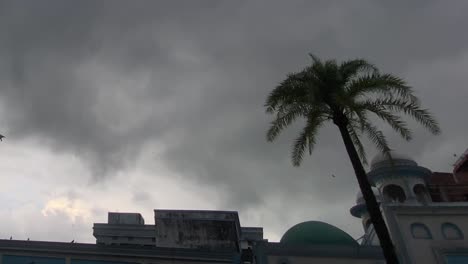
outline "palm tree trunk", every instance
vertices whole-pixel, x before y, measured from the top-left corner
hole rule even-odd
[[[381,245],[387,263],[392,264],[398,264],[398,259],[390,237],[389,232],[382,216],[379,205],[374,195],[366,173],[348,131],[346,119],[334,123],[339,127],[341,135],[347,151],[353,167],[368,211],[373,225]]]

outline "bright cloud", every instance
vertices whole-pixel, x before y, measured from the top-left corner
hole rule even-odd
[[[74,223],[76,222],[76,218],[79,217],[87,220],[91,218],[90,206],[83,201],[78,199],[72,200],[66,197],[60,197],[49,200],[44,207],[41,212],[45,217],[51,214],[56,215],[60,212],[68,216],[70,220]]]

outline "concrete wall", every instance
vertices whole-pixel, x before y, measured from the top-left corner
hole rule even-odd
[[[156,236],[156,243],[158,247],[183,248],[198,248],[225,249],[239,251],[240,227],[237,212],[212,211],[178,210],[155,210]]]
[[[155,225],[141,225],[119,224],[102,224],[96,223],[93,227],[93,234],[96,239],[96,244],[117,245],[121,245],[125,244],[130,245],[155,245],[156,241],[155,234]]]
[[[144,219],[141,215],[140,213],[127,213],[109,212],[108,215],[108,224],[126,224],[139,225],[143,225],[145,224]]]
[[[262,241],[264,240],[263,235],[263,228],[261,227],[241,227],[241,240],[252,241]]]
[[[386,217],[389,222],[389,228],[398,251],[403,259],[403,263],[425,263],[429,264],[436,263],[445,263],[445,255],[452,254],[468,254],[468,203],[435,203],[428,206],[402,206],[392,205],[386,206]],[[442,225],[445,223],[451,223],[457,226],[463,234],[462,239],[447,239],[442,232]],[[412,224],[424,225],[430,231],[430,237],[416,237],[421,231],[411,231],[415,227]]]

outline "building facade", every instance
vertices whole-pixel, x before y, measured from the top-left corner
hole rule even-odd
[[[242,233],[237,212],[225,211],[175,210],[155,210],[155,225],[146,225],[142,216],[137,213],[108,213],[108,223],[94,223],[93,232],[96,239],[96,244],[64,243],[33,241],[0,240],[0,264],[43,264],[47,263],[80,264],[139,264],[214,263],[240,263],[242,251],[240,246],[242,241]],[[263,228],[246,228],[245,240],[251,237],[263,240]]]
[[[381,154],[372,161],[368,178],[375,188],[374,192],[380,203],[381,209],[402,264],[403,263],[457,263],[468,263],[468,241],[465,236],[468,232],[468,194],[467,159],[463,156],[456,164],[453,173],[432,172],[428,169],[420,166],[411,158],[400,154],[392,153],[390,160]],[[361,245],[378,245],[379,243],[369,218],[362,196],[358,194],[356,205],[351,208],[351,214],[361,219],[365,233]]]

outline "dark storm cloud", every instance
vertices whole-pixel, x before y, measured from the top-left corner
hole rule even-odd
[[[383,68],[424,86],[415,88],[440,119],[450,116],[434,97],[436,87],[414,78],[430,78],[430,73],[411,76],[415,69],[445,59],[449,61],[468,51],[468,35],[463,34],[468,5],[462,1],[445,4],[436,1],[396,2],[381,4],[371,1],[336,2],[330,1],[277,1],[200,1],[162,2],[148,1],[10,1],[0,3],[0,94],[7,122],[5,126],[9,137],[36,137],[58,151],[72,152],[89,163],[97,177],[111,174],[125,166],[130,166],[145,143],[154,140],[162,142],[166,148],[161,159],[173,170],[192,180],[226,190],[225,206],[239,209],[253,208],[276,195],[292,204],[301,195],[307,195],[313,204],[353,202],[356,189],[352,172],[338,134],[333,127],[326,127],[320,135],[320,141],[312,157],[307,157],[302,168],[292,168],[289,159],[290,144],[298,128],[289,129],[274,145],[265,143],[265,133],[270,117],[265,114],[262,106],[267,94],[288,72],[297,70],[309,63],[307,53],[312,52],[321,57],[342,59],[364,57]],[[396,146],[415,155],[424,156],[425,140],[434,140],[418,129],[416,134],[422,138],[406,146],[396,141]],[[444,130],[453,136],[463,134],[464,128],[449,122],[441,121]],[[457,91],[463,93],[452,103],[462,105],[466,91]],[[464,85],[461,80],[443,87],[449,91],[451,87]],[[147,199],[135,196],[136,200]]]

